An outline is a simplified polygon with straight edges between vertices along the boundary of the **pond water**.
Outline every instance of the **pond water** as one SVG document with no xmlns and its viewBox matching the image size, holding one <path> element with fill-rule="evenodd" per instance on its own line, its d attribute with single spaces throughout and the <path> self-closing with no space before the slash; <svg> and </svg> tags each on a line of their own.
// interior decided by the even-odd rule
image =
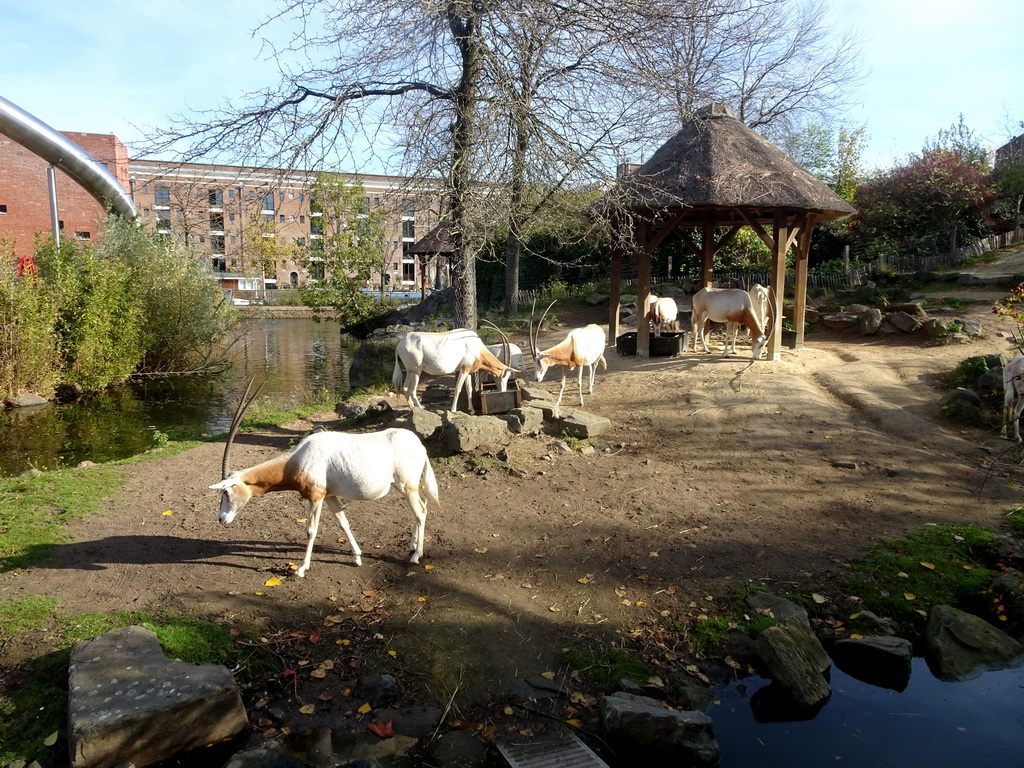
<svg viewBox="0 0 1024 768">
<path fill-rule="evenodd" d="M 721 768 L 815 768 L 826 765 L 853 768 L 916 768 L 920 766 L 1018 768 L 1024 765 L 1024 668 L 988 672 L 968 682 L 944 683 L 933 677 L 923 659 L 915 658 L 909 686 L 901 693 L 859 682 L 833 666 L 830 676 L 833 693 L 830 702 L 811 720 L 770 723 L 771 711 L 762 711 L 752 699 L 770 683 L 759 677 L 745 678 L 716 693 L 716 703 L 709 710 L 721 748 Z"/>
<path fill-rule="evenodd" d="M 336 322 L 291 319 L 254 323 L 234 349 L 232 369 L 217 376 L 193 376 L 134 382 L 64 405 L 0 411 L 0 476 L 14 476 L 32 467 L 44 469 L 72 466 L 83 460 L 102 462 L 131 457 L 152 447 L 159 431 L 173 440 L 193 439 L 227 430 L 234 407 L 250 376 L 266 383 L 259 399 L 286 409 L 300 404 L 315 393 L 325 391 L 339 400 L 349 392 L 348 375 L 355 343 L 342 335 Z"/>
</svg>

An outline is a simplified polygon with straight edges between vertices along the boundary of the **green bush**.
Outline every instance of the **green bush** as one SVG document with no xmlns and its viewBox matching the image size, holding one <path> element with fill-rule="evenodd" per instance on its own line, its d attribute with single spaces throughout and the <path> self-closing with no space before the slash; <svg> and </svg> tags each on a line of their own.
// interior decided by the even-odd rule
<svg viewBox="0 0 1024 768">
<path fill-rule="evenodd" d="M 217 284 L 194 252 L 119 217 L 111 216 L 103 223 L 97 245 L 66 241 L 58 248 L 52 240 L 37 241 L 34 254 L 39 274 L 17 276 L 10 242 L 0 243 L 4 266 L 0 268 L 0 394 L 8 398 L 22 389 L 50 396 L 59 384 L 75 384 L 91 391 L 126 381 L 134 373 L 188 372 L 215 363 L 219 345 L 235 324 L 235 314 Z"/>
<path fill-rule="evenodd" d="M 0 241 L 0 399 L 10 399 L 20 390 L 28 390 L 48 396 L 53 392 L 57 382 L 58 356 L 54 336 L 58 304 L 49 285 L 28 275 L 19 277 L 16 272 L 13 246 L 8 240 Z"/>
</svg>

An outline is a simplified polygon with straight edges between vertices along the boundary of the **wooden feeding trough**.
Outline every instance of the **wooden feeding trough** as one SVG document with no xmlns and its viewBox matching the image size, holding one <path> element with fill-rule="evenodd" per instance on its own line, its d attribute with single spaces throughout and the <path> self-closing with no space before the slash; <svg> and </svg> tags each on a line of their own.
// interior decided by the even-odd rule
<svg viewBox="0 0 1024 768">
<path fill-rule="evenodd" d="M 650 356 L 672 356 L 679 355 L 689 347 L 689 332 L 667 332 L 658 337 L 649 336 Z M 635 356 L 637 352 L 637 332 L 629 332 L 616 337 L 616 351 L 623 356 Z"/>
<path fill-rule="evenodd" d="M 508 391 L 500 392 L 495 385 L 473 392 L 473 403 L 475 414 L 484 415 L 492 415 L 506 413 L 522 405 L 522 393 L 514 380 L 510 382 Z M 458 401 L 458 409 L 465 412 L 469 410 L 467 406 L 465 393 L 460 393 Z"/>
</svg>

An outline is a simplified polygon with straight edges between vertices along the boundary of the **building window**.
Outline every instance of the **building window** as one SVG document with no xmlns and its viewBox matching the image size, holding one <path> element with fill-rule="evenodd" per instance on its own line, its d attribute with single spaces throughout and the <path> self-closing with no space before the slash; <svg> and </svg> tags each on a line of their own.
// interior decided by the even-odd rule
<svg viewBox="0 0 1024 768">
<path fill-rule="evenodd" d="M 170 211 L 156 211 L 156 225 L 158 231 L 170 231 Z"/>
<path fill-rule="evenodd" d="M 208 201 L 209 207 L 223 207 L 223 191 L 218 189 L 208 191 Z"/>
<path fill-rule="evenodd" d="M 303 193 L 299 193 L 298 200 L 299 198 L 299 202 L 303 202 L 305 198 L 305 194 Z"/>
<path fill-rule="evenodd" d="M 211 259 L 211 268 L 213 272 L 222 273 L 227 272 L 227 266 L 224 258 L 220 257 L 215 257 Z"/>
<path fill-rule="evenodd" d="M 263 200 L 263 210 L 273 210 L 275 206 L 274 205 L 274 192 L 270 192 L 265 194 Z"/>
<path fill-rule="evenodd" d="M 233 189 L 229 189 L 228 192 L 228 200 L 232 200 L 232 202 L 235 198 L 235 192 Z"/>
<path fill-rule="evenodd" d="M 75 236 L 76 240 L 87 241 L 91 240 L 90 232 L 86 231 L 76 231 Z"/>
<path fill-rule="evenodd" d="M 380 204 L 380 198 L 378 197 L 374 197 L 373 201 L 373 205 L 377 208 Z"/>
<path fill-rule="evenodd" d="M 230 238 L 229 242 L 233 245 L 237 243 L 237 236 L 235 235 L 231 235 Z"/>
<path fill-rule="evenodd" d="M 8 209 L 6 204 L 0 204 L 0 214 L 6 214 L 8 213 Z"/>
<path fill-rule="evenodd" d="M 219 212 L 210 213 L 210 229 L 214 231 L 224 231 L 224 214 Z"/>
<path fill-rule="evenodd" d="M 403 201 L 403 207 L 402 216 L 411 218 L 415 217 L 415 202 L 411 200 Z"/>
<path fill-rule="evenodd" d="M 296 238 L 296 245 L 299 247 L 304 247 L 306 243 L 305 238 Z"/>
<path fill-rule="evenodd" d="M 304 215 L 300 215 L 299 218 L 299 223 L 301 224 L 305 224 L 305 217 Z"/>
<path fill-rule="evenodd" d="M 165 186 L 156 186 L 154 189 L 154 203 L 157 205 L 169 205 L 170 201 L 170 188 Z"/>
<path fill-rule="evenodd" d="M 282 213 L 279 217 L 279 222 L 281 223 L 285 223 L 286 221 L 286 216 L 283 214 Z"/>
<path fill-rule="evenodd" d="M 255 190 L 250 189 L 249 191 L 248 189 L 248 197 L 251 201 L 255 199 Z"/>
<path fill-rule="evenodd" d="M 415 239 L 415 222 L 412 220 L 402 220 L 402 237 L 405 239 Z"/>
<path fill-rule="evenodd" d="M 225 250 L 225 243 L 223 235 L 210 235 L 210 249 L 212 253 L 219 254 L 224 254 Z"/>
<path fill-rule="evenodd" d="M 413 282 L 415 278 L 415 262 L 403 262 L 402 267 L 402 280 L 405 282 Z"/>
</svg>

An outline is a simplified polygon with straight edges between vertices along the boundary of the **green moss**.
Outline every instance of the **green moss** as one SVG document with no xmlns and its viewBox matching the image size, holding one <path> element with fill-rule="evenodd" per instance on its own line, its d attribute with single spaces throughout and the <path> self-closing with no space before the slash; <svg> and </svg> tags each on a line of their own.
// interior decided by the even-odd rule
<svg viewBox="0 0 1024 768">
<path fill-rule="evenodd" d="M 852 565 L 853 574 L 847 588 L 850 594 L 860 597 L 864 607 L 880 615 L 890 617 L 909 629 L 921 625 L 926 614 L 938 604 L 967 607 L 989 586 L 994 572 L 985 565 L 993 555 L 998 536 L 995 532 L 975 526 L 955 526 L 943 525 L 926 527 L 902 539 L 885 541 L 874 546 L 866 558 Z"/>
<path fill-rule="evenodd" d="M 1024 507 L 1020 507 L 1007 514 L 1007 524 L 1017 535 L 1024 535 Z"/>
<path fill-rule="evenodd" d="M 617 691 L 621 680 L 627 679 L 641 684 L 653 675 L 650 668 L 637 654 L 627 649 L 615 648 L 605 648 L 589 649 L 577 648 L 566 651 L 566 659 L 570 666 L 588 675 L 601 690 L 608 692 Z"/>
</svg>

